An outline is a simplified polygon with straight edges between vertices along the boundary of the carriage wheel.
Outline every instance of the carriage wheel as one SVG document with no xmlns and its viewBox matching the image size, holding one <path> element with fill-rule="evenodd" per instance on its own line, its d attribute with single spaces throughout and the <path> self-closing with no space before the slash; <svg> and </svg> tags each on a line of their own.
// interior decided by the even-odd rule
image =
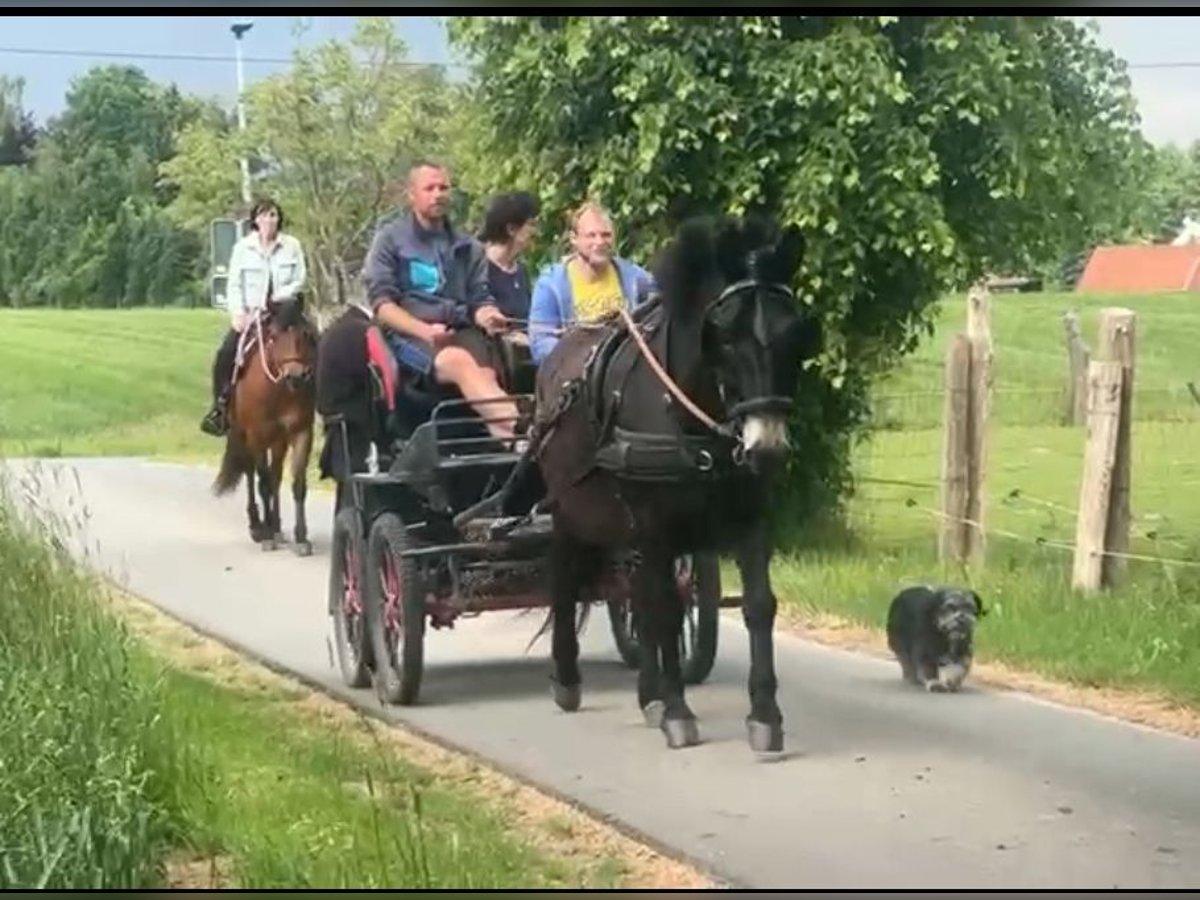
<svg viewBox="0 0 1200 900">
<path fill-rule="evenodd" d="M 374 656 L 374 683 L 377 694 L 384 703 L 410 705 L 416 702 L 422 677 L 426 610 L 420 574 L 416 563 L 399 555 L 411 544 L 400 517 L 393 513 L 383 513 L 372 524 L 367 545 L 367 583 L 366 600 L 367 618 Z"/>
<path fill-rule="evenodd" d="M 702 683 L 710 673 L 716 658 L 721 591 L 719 561 L 715 554 L 683 555 L 675 561 L 677 585 L 684 600 L 684 624 L 681 647 L 681 668 L 685 684 L 693 685 Z M 640 667 L 640 648 L 636 624 L 633 619 L 632 598 L 628 596 L 618 600 L 610 600 L 607 605 L 615 643 L 624 663 L 635 670 Z"/>
<path fill-rule="evenodd" d="M 367 687 L 371 682 L 371 670 L 373 663 L 373 650 L 365 616 L 364 593 L 364 566 L 365 544 L 358 512 L 352 507 L 340 509 L 335 517 L 332 540 L 329 588 L 329 608 L 333 623 L 336 653 L 343 679 L 347 685 L 356 688 Z"/>
</svg>

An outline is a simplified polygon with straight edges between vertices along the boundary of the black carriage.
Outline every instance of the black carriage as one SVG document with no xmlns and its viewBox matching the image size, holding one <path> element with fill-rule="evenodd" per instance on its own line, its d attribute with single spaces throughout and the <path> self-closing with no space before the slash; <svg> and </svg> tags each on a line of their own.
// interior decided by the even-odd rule
<svg viewBox="0 0 1200 900">
<path fill-rule="evenodd" d="M 349 330 L 366 344 L 364 374 L 347 389 L 366 399 L 336 412 L 328 401 L 322 409 L 326 442 L 321 469 L 338 483 L 328 593 L 341 675 L 350 687 L 374 687 L 384 702 L 406 705 L 416 703 L 422 682 L 425 628 L 452 628 L 457 618 L 492 611 L 549 607 L 547 561 L 551 530 L 551 516 L 540 507 L 540 496 L 513 496 L 497 509 L 492 501 L 523 458 L 491 437 L 480 415 L 451 387 L 431 394 L 391 375 L 376 331 L 368 329 L 365 319 Z M 678 560 L 678 584 L 686 599 L 682 657 L 687 684 L 704 682 L 716 658 L 719 607 L 739 603 L 721 597 L 719 565 L 715 555 Z M 639 649 L 629 590 L 630 559 L 613 558 L 588 602 L 605 604 L 620 658 L 631 668 L 639 666 Z M 506 386 L 527 410 L 532 409 L 532 368 L 526 351 L 506 343 Z"/>
</svg>

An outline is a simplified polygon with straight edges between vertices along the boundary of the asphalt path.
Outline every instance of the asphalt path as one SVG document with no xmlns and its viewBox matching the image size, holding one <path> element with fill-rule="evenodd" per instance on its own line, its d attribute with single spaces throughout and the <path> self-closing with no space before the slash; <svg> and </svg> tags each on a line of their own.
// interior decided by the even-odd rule
<svg viewBox="0 0 1200 900">
<path fill-rule="evenodd" d="M 16 484 L 36 471 L 37 491 L 14 491 L 80 524 L 70 543 L 92 565 L 172 615 L 353 704 L 395 720 L 557 794 L 708 870 L 727 886 L 762 888 L 1163 888 L 1200 886 L 1200 756 L 1198 742 L 1012 693 L 970 685 L 957 695 L 930 695 L 903 685 L 895 664 L 780 634 L 777 661 L 788 751 L 774 762 L 757 759 L 745 742 L 748 641 L 736 612 L 721 622 L 719 659 L 708 682 L 688 693 L 701 724 L 702 745 L 670 752 L 660 732 L 645 727 L 635 702 L 635 674 L 621 665 L 600 607 L 583 637 L 584 702 L 577 714 L 560 713 L 549 696 L 548 644 L 544 639 L 525 652 L 542 613 L 499 612 L 461 621 L 450 631 L 429 631 L 421 705 L 382 709 L 371 691 L 346 689 L 333 662 L 326 605 L 332 497 L 311 491 L 309 507 L 315 554 L 301 559 L 287 546 L 266 554 L 247 539 L 243 493 L 218 500 L 210 494 L 211 469 L 128 459 L 9 461 Z M 285 530 L 290 530 L 291 502 L 283 502 Z"/>
</svg>

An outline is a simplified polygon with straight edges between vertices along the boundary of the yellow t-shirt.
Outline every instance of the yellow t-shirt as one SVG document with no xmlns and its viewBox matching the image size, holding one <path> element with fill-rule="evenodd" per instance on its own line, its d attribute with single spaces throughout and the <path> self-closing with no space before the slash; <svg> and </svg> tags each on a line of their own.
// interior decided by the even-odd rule
<svg viewBox="0 0 1200 900">
<path fill-rule="evenodd" d="M 571 260 L 567 267 L 576 318 L 581 321 L 589 321 L 607 313 L 613 312 L 625 304 L 619 279 L 615 265 L 610 263 L 603 277 L 593 281 L 586 278 L 581 270 L 582 265 L 575 260 Z"/>
</svg>

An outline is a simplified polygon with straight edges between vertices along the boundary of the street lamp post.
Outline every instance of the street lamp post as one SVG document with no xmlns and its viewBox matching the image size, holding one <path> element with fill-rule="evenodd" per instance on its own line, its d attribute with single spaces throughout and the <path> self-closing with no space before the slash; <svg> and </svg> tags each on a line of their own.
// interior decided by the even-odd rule
<svg viewBox="0 0 1200 900">
<path fill-rule="evenodd" d="M 244 96 L 244 83 L 242 53 L 242 36 L 253 27 L 254 21 L 250 19 L 238 19 L 231 26 L 231 30 L 235 38 L 235 47 L 237 90 L 237 111 L 239 132 L 244 133 L 246 126 Z M 250 178 L 248 158 L 243 150 L 240 162 L 241 174 L 242 198 L 244 203 L 248 209 L 251 200 Z"/>
</svg>

